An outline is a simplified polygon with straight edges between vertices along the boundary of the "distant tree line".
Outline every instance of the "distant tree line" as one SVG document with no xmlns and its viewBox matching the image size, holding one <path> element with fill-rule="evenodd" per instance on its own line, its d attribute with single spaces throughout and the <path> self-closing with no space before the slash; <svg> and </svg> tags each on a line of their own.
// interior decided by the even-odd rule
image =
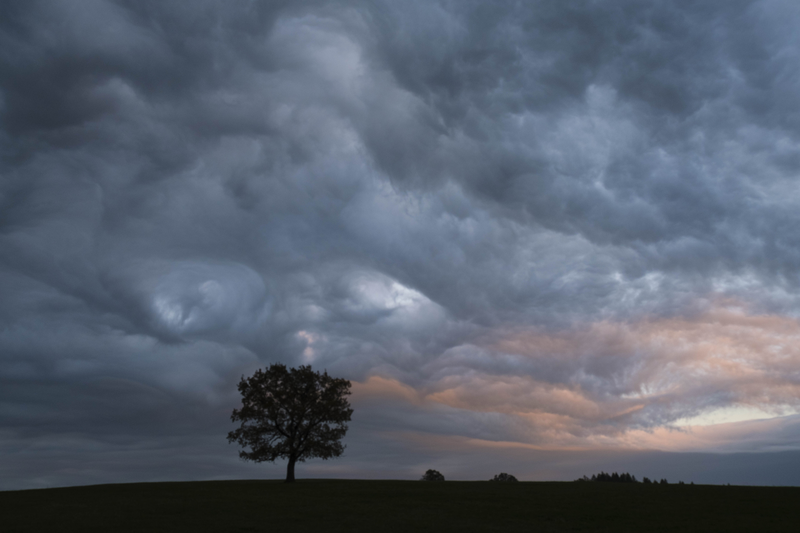
<svg viewBox="0 0 800 533">
<path fill-rule="evenodd" d="M 667 479 L 662 478 L 659 482 L 659 480 L 651 480 L 645 476 L 642 481 L 642 483 L 647 484 L 660 484 L 664 485 L 668 483 Z M 679 484 L 683 484 L 682 480 Z"/>
<path fill-rule="evenodd" d="M 593 475 L 590 478 L 585 475 L 575 481 L 580 482 L 601 482 L 624 483 L 639 483 L 639 481 L 632 475 L 628 473 L 619 474 L 615 472 L 611 474 L 600 472 L 599 474 Z M 664 485 L 668 484 L 667 479 L 655 480 L 651 480 L 647 477 L 643 477 L 640 483 L 647 484 L 660 484 Z M 683 485 L 684 481 L 680 481 L 679 484 Z"/>
<path fill-rule="evenodd" d="M 575 481 L 588 482 L 602 482 L 625 483 L 637 483 L 638 481 L 634 476 L 628 473 L 619 474 L 616 472 L 609 474 L 601 471 L 599 474 L 592 475 L 591 478 L 584 476 Z"/>
</svg>

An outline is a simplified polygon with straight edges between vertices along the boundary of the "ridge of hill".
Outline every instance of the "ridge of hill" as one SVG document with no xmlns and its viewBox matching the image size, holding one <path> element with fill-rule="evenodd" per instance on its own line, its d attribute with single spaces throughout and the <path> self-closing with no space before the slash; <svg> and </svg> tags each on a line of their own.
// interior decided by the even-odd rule
<svg viewBox="0 0 800 533">
<path fill-rule="evenodd" d="M 0 512 L 5 533 L 52 531 L 101 532 L 166 531 L 178 533 L 283 531 L 302 532 L 501 531 L 505 532 L 614 531 L 790 532 L 796 532 L 796 505 L 800 498 L 800 487 L 775 487 L 545 482 L 494 483 L 448 481 L 440 484 L 409 481 L 301 480 L 291 485 L 276 481 L 219 481 L 119 484 L 0 492 Z"/>
</svg>

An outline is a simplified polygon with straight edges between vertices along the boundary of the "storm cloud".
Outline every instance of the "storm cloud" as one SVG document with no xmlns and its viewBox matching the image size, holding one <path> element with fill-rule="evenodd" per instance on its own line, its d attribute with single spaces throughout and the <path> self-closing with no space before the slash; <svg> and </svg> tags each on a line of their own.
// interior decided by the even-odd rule
<svg viewBox="0 0 800 533">
<path fill-rule="evenodd" d="M 318 475 L 416 477 L 429 466 L 469 480 L 471 464 L 482 478 L 504 456 L 531 480 L 575 478 L 623 451 L 640 453 L 639 464 L 685 472 L 701 453 L 785 453 L 754 458 L 752 465 L 797 464 L 800 399 L 800 38 L 800 6 L 790 1 L 669 2 L 303 1 L 85 1 L 5 1 L 0 11 L 0 485 L 7 488 L 128 480 L 221 478 L 259 475 L 270 470 L 241 464 L 225 439 L 240 377 L 272 362 L 308 364 L 354 381 L 354 413 L 346 459 L 302 467 Z M 800 478 L 745 474 L 721 458 L 710 482 L 800 483 Z"/>
</svg>

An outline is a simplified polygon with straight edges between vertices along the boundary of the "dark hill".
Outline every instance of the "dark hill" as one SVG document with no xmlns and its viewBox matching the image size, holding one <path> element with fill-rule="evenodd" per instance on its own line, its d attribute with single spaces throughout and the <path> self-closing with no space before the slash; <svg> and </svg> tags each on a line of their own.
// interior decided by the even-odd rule
<svg viewBox="0 0 800 533">
<path fill-rule="evenodd" d="M 212 532 L 399 532 L 496 531 L 501 532 L 601 531 L 616 532 L 672 531 L 725 532 L 796 532 L 800 488 L 724 486 L 538 482 L 503 483 L 465 482 L 428 483 L 409 481 L 302 480 L 292 485 L 274 481 L 234 481 L 127 484 L 0 492 L 0 519 L 3 533 L 55 531 L 106 532 L 160 531 L 193 533 Z"/>
</svg>

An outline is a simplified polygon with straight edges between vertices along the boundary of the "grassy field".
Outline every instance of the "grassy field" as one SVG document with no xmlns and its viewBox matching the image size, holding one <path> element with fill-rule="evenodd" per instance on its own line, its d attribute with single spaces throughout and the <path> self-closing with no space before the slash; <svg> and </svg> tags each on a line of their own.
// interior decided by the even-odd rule
<svg viewBox="0 0 800 533">
<path fill-rule="evenodd" d="M 83 532 L 256 532 L 260 531 L 313 532 L 519 531 L 532 532 L 578 531 L 638 532 L 653 531 L 744 532 L 797 532 L 800 515 L 800 488 L 726 486 L 658 485 L 594 483 L 527 482 L 513 483 L 468 482 L 429 483 L 409 481 L 303 480 L 289 485 L 274 481 L 237 481 L 128 484 L 0 492 L 0 530 L 5 533 L 78 531 Z"/>
</svg>

